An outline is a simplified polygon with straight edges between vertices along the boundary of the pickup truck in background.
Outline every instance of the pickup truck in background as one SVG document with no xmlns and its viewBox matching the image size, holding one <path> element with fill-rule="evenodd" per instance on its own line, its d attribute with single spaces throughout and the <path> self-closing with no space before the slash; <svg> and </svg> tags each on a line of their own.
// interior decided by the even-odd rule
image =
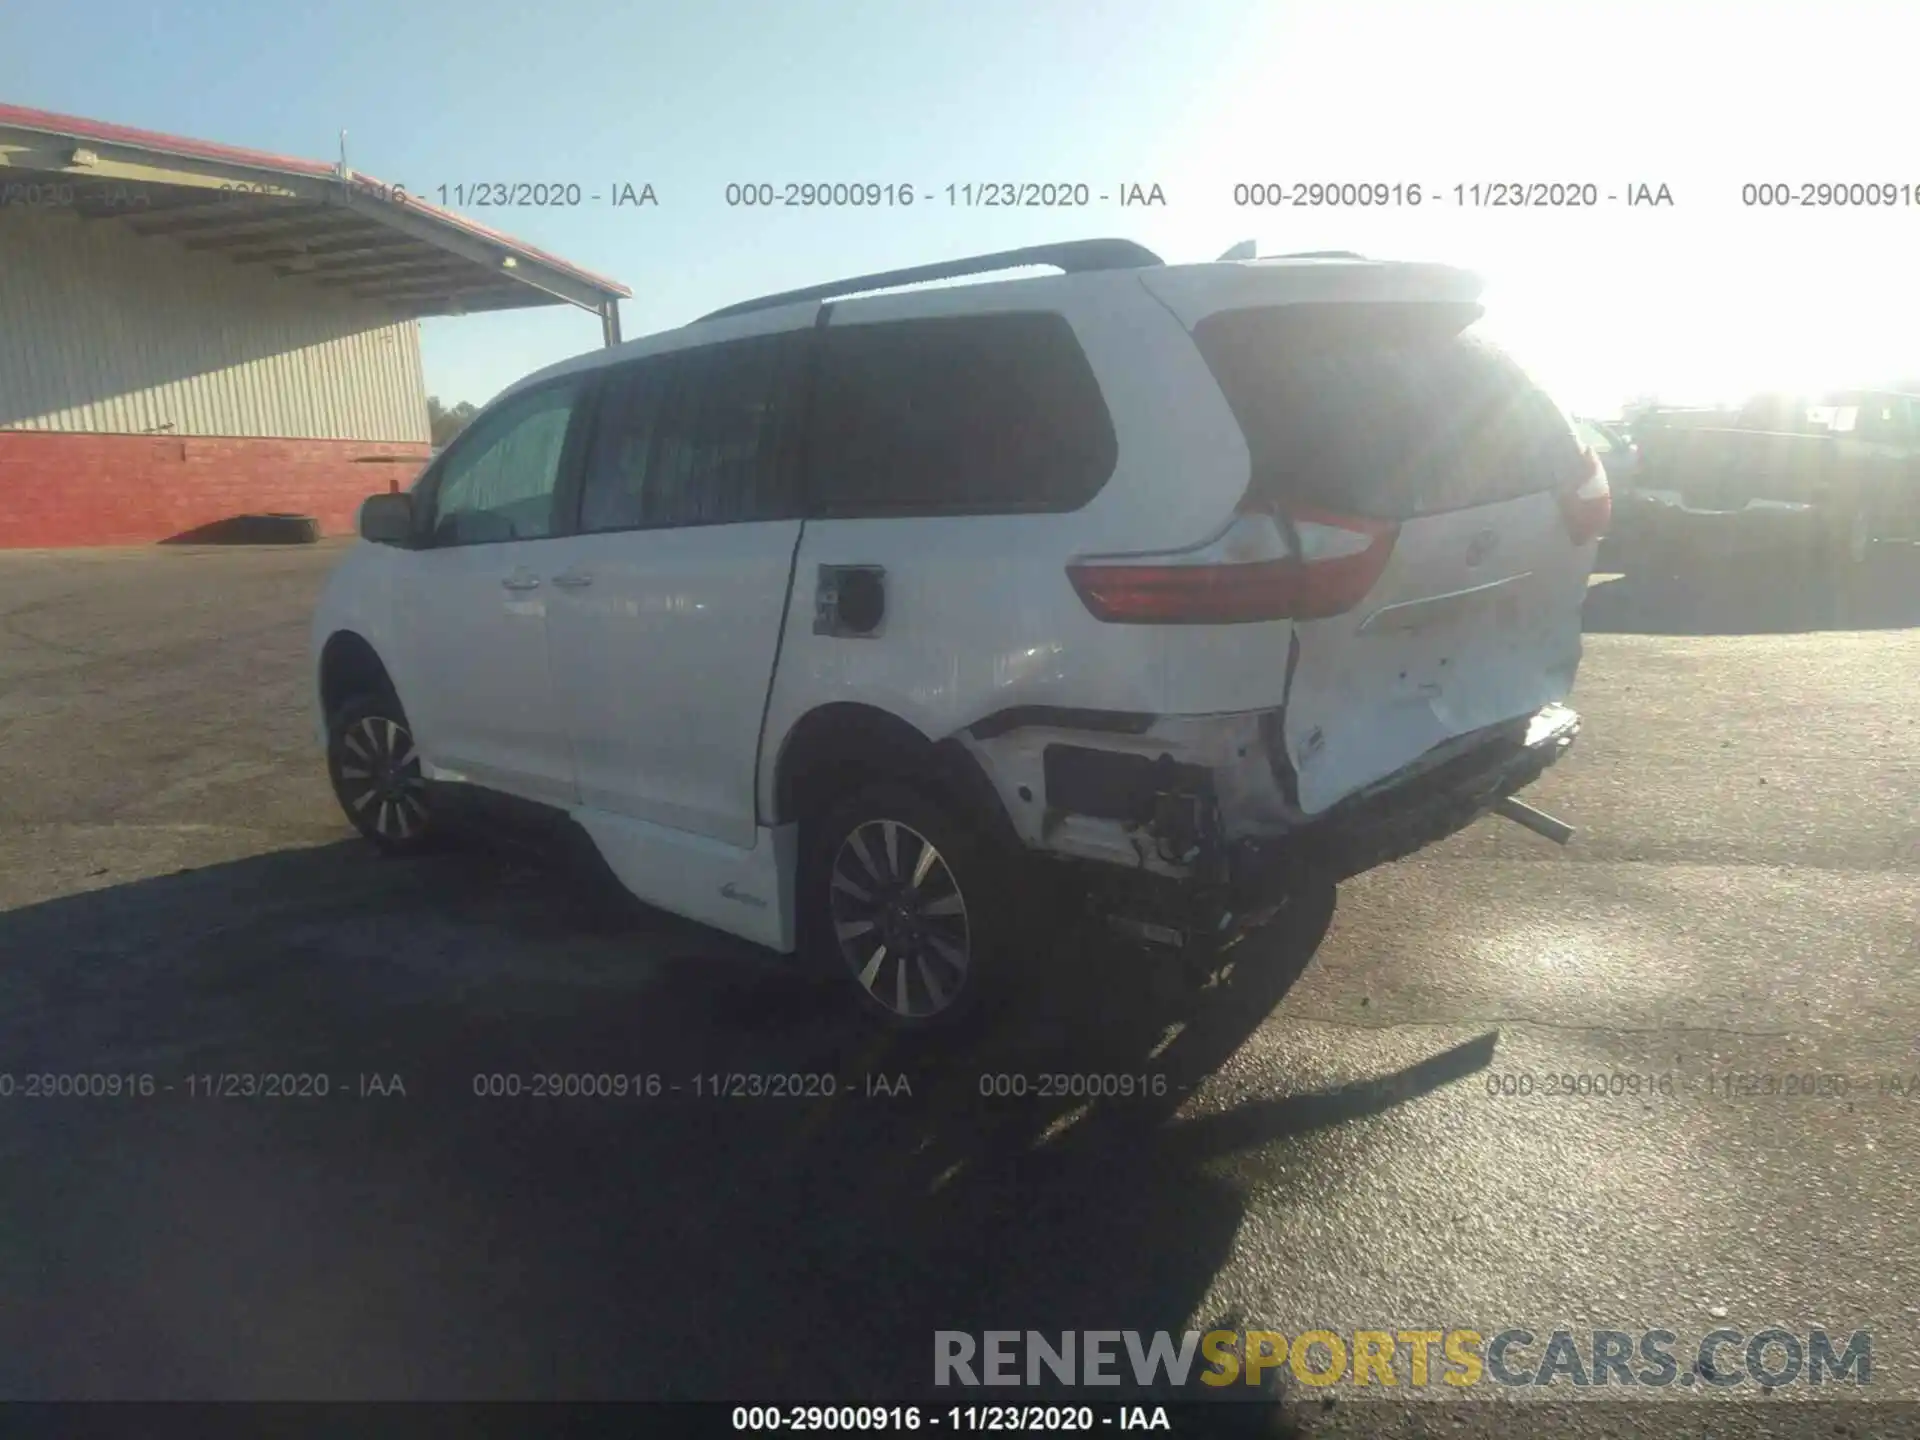
<svg viewBox="0 0 1920 1440">
<path fill-rule="evenodd" d="M 1856 566 L 1865 562 L 1875 542 L 1920 540 L 1920 395 L 1888 391 L 1848 391 L 1805 401 L 1766 396 L 1731 416 L 1732 424 L 1643 424 L 1634 431 L 1640 450 L 1637 485 L 1616 503 L 1615 532 L 1624 545 L 1656 556 L 1697 549 L 1747 551 L 1781 545 L 1811 550 L 1823 559 Z"/>
</svg>

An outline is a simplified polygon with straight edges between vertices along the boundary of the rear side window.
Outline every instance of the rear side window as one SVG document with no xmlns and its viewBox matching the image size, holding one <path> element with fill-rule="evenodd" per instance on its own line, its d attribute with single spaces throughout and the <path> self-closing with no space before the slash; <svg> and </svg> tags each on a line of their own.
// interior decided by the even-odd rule
<svg viewBox="0 0 1920 1440">
<path fill-rule="evenodd" d="M 671 378 L 673 358 L 667 357 L 636 362 L 610 371 L 604 381 L 582 489 L 580 530 L 588 532 L 641 528 L 651 522 L 646 477 L 663 398 Z"/>
<path fill-rule="evenodd" d="M 1066 318 L 1053 313 L 1010 313 L 829 327 L 822 332 L 809 447 L 810 509 L 830 517 L 1070 511 L 1088 503 L 1117 465 L 1118 443 L 1103 395 Z"/>
<path fill-rule="evenodd" d="M 1210 315 L 1195 327 L 1195 341 L 1244 431 L 1253 460 L 1255 493 L 1288 503 L 1387 518 L 1404 518 L 1491 503 L 1568 483 L 1580 473 L 1580 447 L 1565 415 L 1504 351 L 1467 329 L 1480 314 L 1477 306 L 1422 303 L 1331 303 L 1242 309 Z"/>
<path fill-rule="evenodd" d="M 605 378 L 587 458 L 580 504 L 580 528 L 586 532 L 746 522 L 793 517 L 797 512 L 794 478 L 795 404 L 805 337 L 782 335 L 711 345 L 611 368 Z"/>
</svg>

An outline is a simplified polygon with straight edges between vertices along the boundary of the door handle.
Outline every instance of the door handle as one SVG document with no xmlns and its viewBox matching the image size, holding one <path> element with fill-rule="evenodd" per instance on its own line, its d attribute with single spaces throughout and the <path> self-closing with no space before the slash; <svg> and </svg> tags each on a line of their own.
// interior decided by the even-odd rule
<svg viewBox="0 0 1920 1440">
<path fill-rule="evenodd" d="M 576 589 L 588 587 L 593 583 L 593 578 L 590 574 L 566 573 L 553 577 L 553 583 L 557 586 L 569 589 Z"/>
<path fill-rule="evenodd" d="M 513 575 L 503 578 L 500 583 L 502 587 L 510 591 L 524 591 L 538 588 L 541 582 L 537 577 L 525 575 Z"/>
</svg>

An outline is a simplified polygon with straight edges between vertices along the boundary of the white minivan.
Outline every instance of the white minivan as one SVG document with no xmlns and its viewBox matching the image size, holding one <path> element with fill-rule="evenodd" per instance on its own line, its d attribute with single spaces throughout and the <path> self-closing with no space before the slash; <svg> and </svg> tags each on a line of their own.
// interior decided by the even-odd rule
<svg viewBox="0 0 1920 1440">
<path fill-rule="evenodd" d="M 1295 896 L 1446 837 L 1508 799 L 1566 751 L 1579 725 L 1564 701 L 1581 657 L 1581 606 L 1610 499 L 1604 470 L 1550 399 L 1477 330 L 1479 281 L 1453 267 L 1320 256 L 1170 266 L 1130 241 L 1087 240 L 890 272 L 739 304 L 684 327 L 553 365 L 486 406 L 405 494 L 372 496 L 361 509 L 362 537 L 328 583 L 312 629 L 318 720 L 334 790 L 352 823 L 389 852 L 425 846 L 456 816 L 547 817 L 579 829 L 640 899 L 773 948 L 823 958 L 877 1016 L 914 1026 L 962 1014 L 1001 966 L 1047 963 L 1022 936 L 1027 880 L 1059 879 L 1136 936 L 1181 947 L 1220 944 Z M 901 286 L 1043 265 L 1064 273 L 902 291 Z"/>
</svg>

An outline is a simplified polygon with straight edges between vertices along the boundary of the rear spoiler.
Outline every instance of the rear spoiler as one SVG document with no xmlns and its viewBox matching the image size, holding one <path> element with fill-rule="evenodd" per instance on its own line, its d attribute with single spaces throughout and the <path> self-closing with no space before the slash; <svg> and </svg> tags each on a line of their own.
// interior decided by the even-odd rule
<svg viewBox="0 0 1920 1440">
<path fill-rule="evenodd" d="M 1215 263 L 1224 263 L 1262 259 L 1325 259 L 1364 260 L 1368 258 L 1358 252 L 1335 250 L 1288 252 L 1278 255 L 1264 257 L 1258 254 L 1257 241 L 1249 239 L 1237 244 L 1221 255 Z"/>
<path fill-rule="evenodd" d="M 1434 263 L 1371 260 L 1345 252 L 1312 252 L 1296 255 L 1137 270 L 1141 283 L 1190 330 L 1201 320 L 1217 311 L 1306 303 L 1430 303 L 1478 305 L 1485 284 L 1477 274 L 1457 267 Z"/>
</svg>

